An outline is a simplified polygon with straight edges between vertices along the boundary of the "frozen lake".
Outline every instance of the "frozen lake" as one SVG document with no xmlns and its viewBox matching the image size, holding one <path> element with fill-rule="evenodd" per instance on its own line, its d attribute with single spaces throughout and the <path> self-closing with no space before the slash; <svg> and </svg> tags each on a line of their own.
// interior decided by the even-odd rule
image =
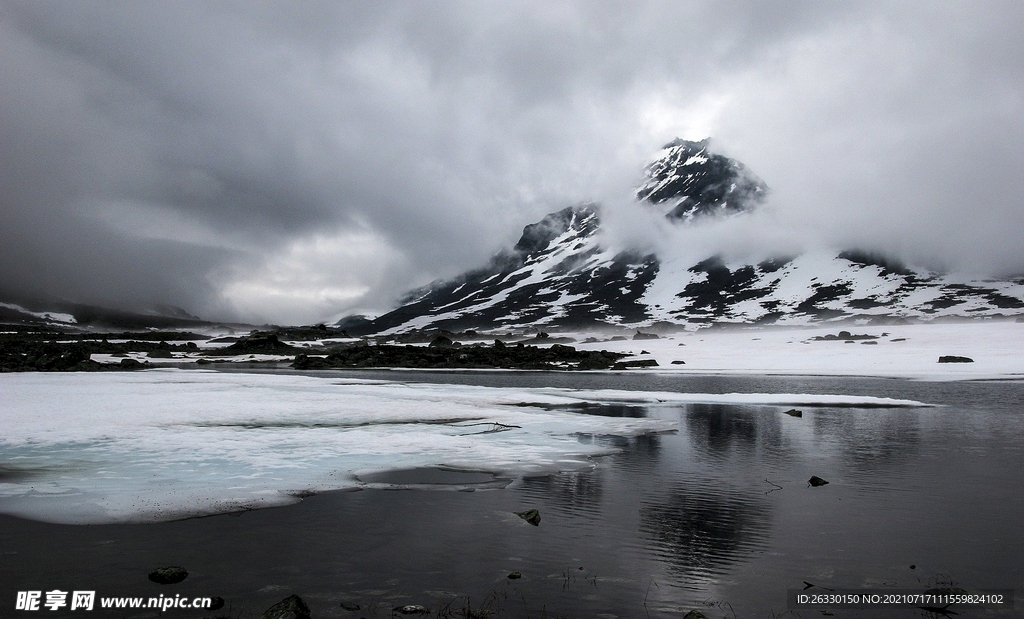
<svg viewBox="0 0 1024 619">
<path fill-rule="evenodd" d="M 695 608 L 712 616 L 768 616 L 786 611 L 786 590 L 805 587 L 919 589 L 935 586 L 1024 590 L 1024 545 L 1018 522 L 1024 511 L 1024 383 L 1006 381 L 918 382 L 898 379 L 517 372 L 338 372 L 317 374 L 169 371 L 128 374 L 3 375 L 0 503 L 2 522 L 4 599 L 21 589 L 94 587 L 108 595 L 168 593 L 144 579 L 153 567 L 181 564 L 193 574 L 172 593 L 222 596 L 233 604 L 230 616 L 253 616 L 292 592 L 303 596 L 318 617 L 386 616 L 399 603 L 423 604 L 436 612 L 461 595 L 478 608 L 487 599 L 500 616 L 671 617 Z M 924 611 L 892 608 L 875 612 L 834 610 L 837 616 L 914 616 Z M 171 522 L 152 521 L 271 505 L 284 507 Z M 512 513 L 537 508 L 543 520 L 534 528 Z M 823 487 L 808 487 L 812 474 L 830 481 Z M 360 612 L 345 611 L 340 602 L 361 604 Z M 963 611 L 1012 616 L 1015 611 Z"/>
</svg>

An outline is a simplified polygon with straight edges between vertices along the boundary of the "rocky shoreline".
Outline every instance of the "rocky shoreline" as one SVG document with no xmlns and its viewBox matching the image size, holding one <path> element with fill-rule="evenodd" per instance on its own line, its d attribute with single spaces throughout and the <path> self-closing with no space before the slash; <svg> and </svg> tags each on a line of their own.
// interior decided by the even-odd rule
<svg viewBox="0 0 1024 619">
<path fill-rule="evenodd" d="M 434 334 L 428 345 L 376 343 L 365 339 L 350 341 L 295 345 L 282 341 L 277 332 L 254 332 L 247 336 L 231 337 L 229 345 L 215 348 L 195 343 L 217 341 L 207 336 L 190 333 L 164 333 L 70 334 L 57 331 L 7 332 L 0 336 L 0 372 L 48 371 L 130 371 L 154 366 L 150 360 L 208 365 L 235 361 L 247 355 L 255 362 L 257 354 L 278 363 L 291 361 L 291 367 L 302 370 L 350 368 L 509 369 L 549 370 L 618 370 L 659 365 L 652 359 L 628 360 L 630 353 L 578 349 L 542 334 L 528 340 L 508 343 L 499 339 L 464 344 L 443 334 Z M 95 360 L 94 355 L 106 355 L 106 360 Z M 296 336 L 293 329 L 284 335 Z"/>
</svg>

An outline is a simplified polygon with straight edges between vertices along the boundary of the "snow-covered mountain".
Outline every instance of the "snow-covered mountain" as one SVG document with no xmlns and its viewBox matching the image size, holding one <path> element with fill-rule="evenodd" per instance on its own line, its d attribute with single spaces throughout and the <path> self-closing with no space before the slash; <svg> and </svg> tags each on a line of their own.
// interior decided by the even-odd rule
<svg viewBox="0 0 1024 619">
<path fill-rule="evenodd" d="M 24 299 L 17 295 L 5 294 L 0 299 L 0 324 L 16 326 L 20 328 L 38 327 L 68 331 L 117 330 L 133 331 L 151 329 L 185 329 L 210 328 L 223 325 L 223 323 L 213 323 L 192 315 L 180 308 L 166 305 L 156 306 L 146 312 L 133 312 L 53 299 Z M 236 325 L 244 328 L 249 325 Z"/>
<path fill-rule="evenodd" d="M 694 264 L 660 260 L 656 254 L 607 247 L 600 233 L 600 207 L 593 203 L 566 208 L 526 227 L 517 245 L 496 255 L 487 266 L 409 293 L 398 308 L 359 327 L 361 333 L 395 334 L 420 329 L 474 330 L 589 329 L 610 326 L 634 328 L 692 328 L 719 323 L 752 324 L 796 324 L 855 320 L 883 323 L 901 319 L 930 320 L 941 317 L 986 317 L 1024 314 L 1024 280 L 983 281 L 909 268 L 885 257 L 854 250 L 782 256 L 755 264 L 733 263 L 713 254 Z M 757 207 L 768 193 L 766 184 L 739 162 L 708 151 L 708 141 L 673 140 L 645 170 L 645 178 L 635 196 L 652 208 L 665 208 L 666 217 L 677 225 L 699 225 L 704 218 L 736 215 Z"/>
</svg>

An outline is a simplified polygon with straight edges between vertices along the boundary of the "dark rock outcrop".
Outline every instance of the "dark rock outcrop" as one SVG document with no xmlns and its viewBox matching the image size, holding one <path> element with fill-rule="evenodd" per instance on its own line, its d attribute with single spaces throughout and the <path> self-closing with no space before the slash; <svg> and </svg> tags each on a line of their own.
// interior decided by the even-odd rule
<svg viewBox="0 0 1024 619">
<path fill-rule="evenodd" d="M 606 369 L 627 355 L 605 351 L 585 351 L 561 344 L 554 344 L 549 347 L 530 346 L 520 343 L 513 346 L 496 342 L 492 347 L 481 343 L 464 346 L 399 346 L 389 345 L 340 347 L 332 350 L 326 357 L 312 356 L 303 353 L 296 356 L 293 367 L 304 370 L 330 368 L 390 367 L 425 368 L 503 368 L 507 369 L 578 370 Z"/>
<path fill-rule="evenodd" d="M 241 337 L 237 342 L 219 350 L 206 352 L 206 354 L 219 356 L 226 355 L 255 354 L 268 354 L 287 355 L 294 354 L 303 350 L 280 341 L 277 335 L 273 333 L 256 332 L 248 336 Z"/>
</svg>

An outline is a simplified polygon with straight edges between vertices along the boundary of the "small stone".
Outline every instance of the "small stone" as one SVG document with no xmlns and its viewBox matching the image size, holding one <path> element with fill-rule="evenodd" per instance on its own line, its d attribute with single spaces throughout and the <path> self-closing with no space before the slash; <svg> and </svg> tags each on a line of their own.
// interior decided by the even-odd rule
<svg viewBox="0 0 1024 619">
<path fill-rule="evenodd" d="M 829 484 L 829 482 L 817 476 L 813 476 L 809 479 L 808 484 L 813 487 L 818 487 Z"/>
<path fill-rule="evenodd" d="M 225 606 L 225 600 L 221 597 L 217 596 L 212 598 L 211 599 L 211 605 L 206 610 L 217 610 Z"/>
<path fill-rule="evenodd" d="M 937 363 L 972 363 L 975 361 L 971 358 L 962 356 L 948 355 L 950 356 L 940 356 Z"/>
<path fill-rule="evenodd" d="M 175 584 L 181 582 L 187 578 L 188 572 L 184 568 L 177 566 L 171 566 L 155 569 L 149 573 L 148 578 L 153 582 L 160 584 Z"/>
<path fill-rule="evenodd" d="M 687 614 L 683 616 L 683 619 L 708 619 L 704 614 L 697 610 L 690 610 Z"/>
<path fill-rule="evenodd" d="M 518 571 L 514 571 L 507 575 L 508 580 L 509 579 L 513 579 L 513 580 L 522 578 L 522 574 Z"/>
<path fill-rule="evenodd" d="M 350 602 L 341 602 L 340 605 L 341 608 L 348 611 L 357 611 L 361 609 L 361 607 L 359 604 Z"/>
<path fill-rule="evenodd" d="M 515 512 L 518 516 L 530 524 L 538 527 L 541 520 L 541 517 L 538 510 L 534 509 L 532 509 L 522 512 Z"/>
<path fill-rule="evenodd" d="M 676 365 L 681 365 L 685 364 L 685 361 L 679 360 L 675 360 L 671 361 L 671 364 Z"/>
<path fill-rule="evenodd" d="M 784 411 L 784 414 L 790 415 L 790 416 L 802 418 L 802 411 L 797 409 L 790 409 L 786 411 Z"/>
</svg>

